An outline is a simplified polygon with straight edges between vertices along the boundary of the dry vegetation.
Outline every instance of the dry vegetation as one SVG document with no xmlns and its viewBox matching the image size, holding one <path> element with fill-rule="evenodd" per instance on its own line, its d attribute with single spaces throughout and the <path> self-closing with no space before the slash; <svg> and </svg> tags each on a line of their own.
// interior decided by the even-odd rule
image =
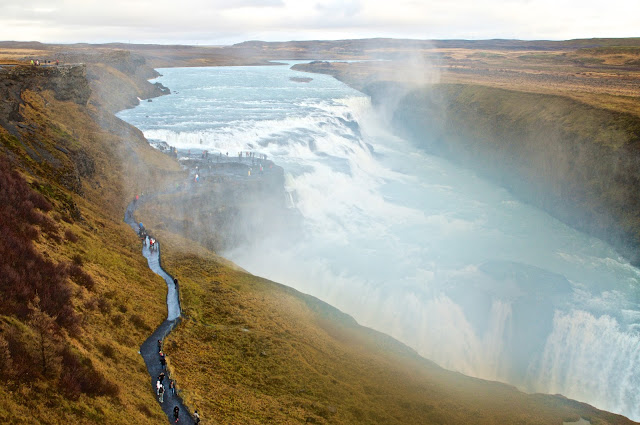
<svg viewBox="0 0 640 425">
<path fill-rule="evenodd" d="M 394 81 L 405 84 L 420 85 L 427 83 L 456 83 L 482 85 L 530 93 L 563 95 L 593 106 L 640 115 L 640 41 L 637 48 L 628 46 L 556 51 L 526 50 L 480 50 L 464 48 L 441 48 L 418 51 L 392 62 L 374 62 L 335 64 L 330 72 L 357 87 L 373 81 Z"/>
<path fill-rule="evenodd" d="M 70 101 L 58 101 L 52 91 L 22 90 L 16 100 L 16 91 L 9 91 L 7 102 L 20 102 L 18 122 L 2 117 L 0 132 L 1 205 L 0 279 L 0 359 L 3 381 L 0 391 L 0 422 L 57 424 L 80 423 L 157 423 L 164 418 L 149 387 L 146 368 L 138 352 L 139 346 L 166 315 L 162 279 L 152 273 L 139 253 L 139 243 L 134 233 L 122 221 L 124 205 L 138 191 L 147 190 L 179 168 L 149 147 L 135 131 L 109 115 L 100 113 L 91 105 L 83 106 Z M 152 161 L 147 164 L 138 161 L 143 156 Z M 124 175 L 129 175 L 136 184 L 130 185 Z M 98 122 L 113 131 L 108 132 Z"/>
</svg>

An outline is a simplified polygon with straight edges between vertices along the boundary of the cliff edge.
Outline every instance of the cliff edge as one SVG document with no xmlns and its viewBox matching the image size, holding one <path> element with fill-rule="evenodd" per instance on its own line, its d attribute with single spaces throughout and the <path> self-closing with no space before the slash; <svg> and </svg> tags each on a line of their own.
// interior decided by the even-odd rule
<svg viewBox="0 0 640 425">
<path fill-rule="evenodd" d="M 441 81 L 420 85 L 388 79 L 376 73 L 375 66 L 365 70 L 357 65 L 318 62 L 305 65 L 294 65 L 295 69 L 332 75 L 370 96 L 373 104 L 386 114 L 395 130 L 423 150 L 446 158 L 473 170 L 509 190 L 519 199 L 542 209 L 571 226 L 608 242 L 634 265 L 640 265 L 640 128 L 640 116 L 617 108 L 609 109 L 604 106 L 607 98 L 599 102 L 586 103 L 568 95 L 509 89 L 482 84 Z"/>
</svg>

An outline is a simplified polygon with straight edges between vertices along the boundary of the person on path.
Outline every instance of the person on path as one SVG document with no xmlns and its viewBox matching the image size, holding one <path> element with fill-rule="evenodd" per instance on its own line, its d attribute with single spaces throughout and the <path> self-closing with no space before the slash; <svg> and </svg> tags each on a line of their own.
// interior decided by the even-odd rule
<svg viewBox="0 0 640 425">
<path fill-rule="evenodd" d="M 158 390 L 159 402 L 162 403 L 163 403 L 164 395 L 164 386 L 161 385 L 159 389 Z"/>
<path fill-rule="evenodd" d="M 175 418 L 175 422 L 178 422 L 179 420 L 179 412 L 180 408 L 176 405 L 173 410 L 174 418 Z"/>
<path fill-rule="evenodd" d="M 165 357 L 161 357 L 160 360 L 161 366 L 164 370 L 166 367 L 166 361 Z"/>
<path fill-rule="evenodd" d="M 165 373 L 163 372 L 162 371 L 158 377 L 158 380 L 160 384 L 163 384 L 163 381 L 165 377 Z"/>
<path fill-rule="evenodd" d="M 197 410 L 197 408 L 194 412 L 194 422 L 196 425 L 200 423 L 200 416 Z"/>
<path fill-rule="evenodd" d="M 177 278 L 174 278 L 174 286 L 178 287 L 177 286 L 178 282 Z"/>
<path fill-rule="evenodd" d="M 173 396 L 174 394 L 175 396 L 175 384 L 174 380 L 170 380 L 169 383 L 169 388 L 171 391 Z"/>
<path fill-rule="evenodd" d="M 158 339 L 158 351 L 159 353 L 162 352 L 162 340 L 160 339 Z"/>
</svg>

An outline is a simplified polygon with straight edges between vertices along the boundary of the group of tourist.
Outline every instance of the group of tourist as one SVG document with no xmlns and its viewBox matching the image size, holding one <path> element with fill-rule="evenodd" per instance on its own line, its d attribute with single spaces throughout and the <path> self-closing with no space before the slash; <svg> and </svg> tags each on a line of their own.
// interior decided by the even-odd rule
<svg viewBox="0 0 640 425">
<path fill-rule="evenodd" d="M 238 158 L 241 159 L 244 157 L 247 158 L 255 159 L 256 157 L 260 159 L 265 160 L 267 159 L 267 155 L 263 154 L 257 154 L 257 157 L 255 152 L 251 152 L 247 151 L 245 152 L 241 151 L 239 152 L 238 153 Z"/>
<path fill-rule="evenodd" d="M 158 375 L 156 383 L 156 392 L 158 397 L 158 401 L 162 404 L 164 403 L 164 397 L 167 391 L 173 396 L 175 396 L 175 381 L 168 378 L 168 390 L 165 387 L 164 379 L 165 381 L 166 360 L 165 355 L 162 350 L 162 340 L 158 340 L 158 351 L 159 359 L 162 369 L 161 373 Z M 173 415 L 176 423 L 179 421 L 179 417 L 180 407 L 176 404 L 173 409 Z M 193 415 L 194 424 L 200 424 L 200 416 L 196 408 Z"/>
<path fill-rule="evenodd" d="M 51 65 L 53 61 L 49 60 L 43 60 L 42 62 L 38 59 L 34 60 L 32 58 L 30 62 L 31 66 Z M 59 60 L 56 59 L 54 63 L 56 66 L 59 65 Z"/>
<path fill-rule="evenodd" d="M 148 234 L 141 221 L 138 226 L 139 226 L 138 236 L 139 236 L 142 241 L 143 246 L 147 246 L 147 240 L 149 245 L 149 250 L 153 252 L 158 250 L 158 244 L 156 240 Z"/>
</svg>

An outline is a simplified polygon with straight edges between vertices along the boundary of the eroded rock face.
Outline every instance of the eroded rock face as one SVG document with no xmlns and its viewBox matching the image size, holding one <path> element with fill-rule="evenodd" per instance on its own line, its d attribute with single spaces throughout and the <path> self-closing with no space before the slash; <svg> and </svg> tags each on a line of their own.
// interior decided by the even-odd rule
<svg viewBox="0 0 640 425">
<path fill-rule="evenodd" d="M 88 84 L 85 65 L 78 65 L 44 66 L 22 66 L 0 67 L 0 98 L 4 99 L 0 104 L 0 125 L 11 121 L 16 122 L 21 121 L 19 107 L 23 102 L 21 96 L 25 90 L 36 91 L 53 90 L 55 99 L 63 101 L 71 101 L 80 105 L 86 105 L 91 94 L 91 90 Z"/>
<path fill-rule="evenodd" d="M 607 241 L 635 265 L 640 265 L 640 229 L 637 218 L 640 202 L 638 183 L 640 179 L 640 119 L 633 115 L 600 109 L 560 96 L 526 93 L 486 87 L 460 84 L 442 84 L 420 89 L 402 87 L 392 83 L 379 83 L 366 86 L 363 90 L 372 97 L 372 103 L 381 108 L 390 105 L 389 113 L 395 129 L 422 149 L 467 167 L 506 188 L 517 197 L 544 210 L 572 227 Z"/>
<path fill-rule="evenodd" d="M 20 66 L 0 68 L 0 92 L 7 95 L 4 99 L 10 99 L 19 93 L 25 90 L 39 91 L 44 90 L 52 90 L 57 100 L 70 101 L 85 106 L 92 92 L 87 81 L 86 66 L 82 64 L 77 65 L 43 66 Z"/>
</svg>

